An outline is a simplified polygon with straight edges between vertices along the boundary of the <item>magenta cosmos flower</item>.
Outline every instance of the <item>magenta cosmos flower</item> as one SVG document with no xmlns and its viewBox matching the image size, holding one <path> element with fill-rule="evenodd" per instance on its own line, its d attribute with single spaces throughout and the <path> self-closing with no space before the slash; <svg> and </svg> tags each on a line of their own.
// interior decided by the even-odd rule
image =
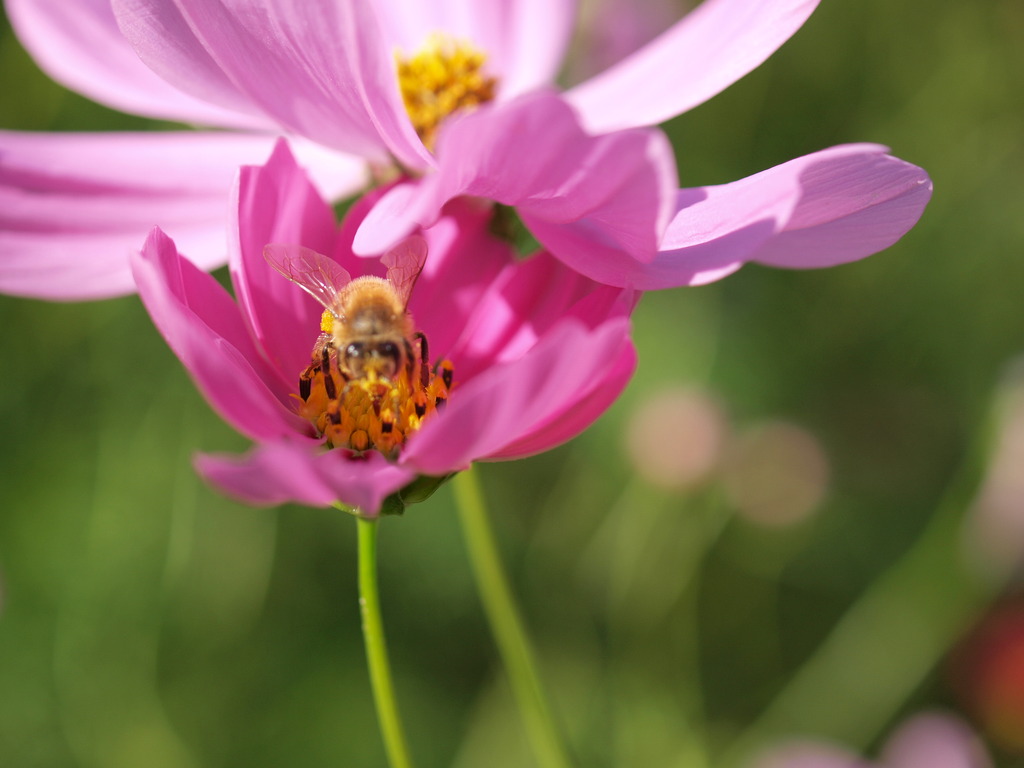
<svg viewBox="0 0 1024 768">
<path fill-rule="evenodd" d="M 125 291 L 129 284 L 121 253 L 152 223 L 164 223 L 194 261 L 207 267 L 220 261 L 221 211 L 215 202 L 237 163 L 264 153 L 272 136 L 283 131 L 306 139 L 296 149 L 329 199 L 348 194 L 366 179 L 366 166 L 396 165 L 411 181 L 395 188 L 359 234 L 357 251 L 379 255 L 411 229 L 435 221 L 446 199 L 470 194 L 514 206 L 547 249 L 579 271 L 604 282 L 650 289 L 709 281 L 750 260 L 787 266 L 821 266 L 861 257 L 892 244 L 917 220 L 931 190 L 924 172 L 886 156 L 879 147 L 848 147 L 810 156 L 733 185 L 677 192 L 672 152 L 661 133 L 643 129 L 701 103 L 761 63 L 800 26 L 817 4 L 815 0 L 709 0 L 636 53 L 558 97 L 547 90 L 562 62 L 576 8 L 571 0 L 397 2 L 246 0 L 84 0 L 71 9 L 56 0 L 6 0 L 20 39 L 54 78 L 106 104 L 153 117 L 227 127 L 232 133 L 132 135 L 125 153 L 118 138 L 0 133 L 0 193 L 13 200 L 0 233 L 0 290 L 54 298 L 83 298 Z M 446 115 L 492 101 L 456 124 Z"/>
<path fill-rule="evenodd" d="M 822 743 L 802 742 L 778 748 L 754 763 L 752 768 L 991 768 L 992 763 L 980 741 L 964 723 L 950 716 L 939 714 L 926 714 L 917 716 L 904 724 L 886 743 L 877 762 L 868 762 L 843 749 Z"/>
<path fill-rule="evenodd" d="M 237 190 L 237 233 L 229 249 L 235 300 L 214 279 L 183 258 L 163 231 L 154 230 L 132 264 L 140 295 L 156 324 L 216 411 L 258 445 L 245 457 L 200 456 L 198 470 L 224 491 L 251 503 L 272 504 L 287 501 L 323 506 L 339 502 L 370 516 L 422 476 L 443 477 L 481 460 L 512 459 L 546 450 L 581 432 L 620 394 L 636 364 L 627 321 L 634 302 L 633 293 L 595 284 L 542 253 L 524 261 L 516 258 L 507 243 L 489 234 L 490 213 L 478 201 L 460 200 L 448 207 L 436 225 L 399 248 L 401 254 L 425 241 L 430 255 L 409 296 L 408 309 L 415 325 L 402 332 L 410 341 L 406 359 L 392 347 L 334 349 L 325 355 L 319 342 L 325 310 L 310 294 L 275 270 L 293 257 L 314 262 L 319 286 L 345 282 L 336 273 L 385 276 L 384 264 L 352 256 L 352 234 L 372 200 L 359 200 L 339 229 L 332 213 L 282 143 L 264 167 L 243 167 Z M 387 364 L 382 373 L 345 376 L 347 367 L 377 364 Z"/>
</svg>

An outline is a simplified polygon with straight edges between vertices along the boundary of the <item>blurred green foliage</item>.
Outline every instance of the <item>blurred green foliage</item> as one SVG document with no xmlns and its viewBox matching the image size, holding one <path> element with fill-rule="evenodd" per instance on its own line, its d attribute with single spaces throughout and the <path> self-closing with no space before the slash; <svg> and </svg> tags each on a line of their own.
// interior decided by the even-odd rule
<svg viewBox="0 0 1024 768">
<path fill-rule="evenodd" d="M 1007 362 L 1024 350 L 1024 6 L 1017 0 L 831 0 L 765 65 L 714 100 L 669 123 L 684 186 L 724 182 L 839 142 L 876 141 L 932 173 L 936 194 L 920 225 L 889 251 L 859 263 L 825 271 L 792 272 L 750 267 L 714 286 L 646 295 L 634 319 L 641 368 L 625 396 L 594 428 L 568 446 L 529 460 L 480 468 L 491 510 L 556 709 L 581 766 L 723 766 L 778 735 L 815 735 L 869 750 L 900 716 L 923 707 L 955 706 L 941 657 L 984 606 L 988 589 L 959 564 L 960 522 L 977 487 L 991 401 Z M 196 479 L 189 460 L 196 450 L 241 452 L 246 445 L 207 408 L 133 296 L 101 303 L 55 305 L 0 296 L 0 426 L 0 765 L 13 767 L 230 768 L 383 765 L 359 636 L 352 520 L 333 510 L 252 510 L 226 500 Z M 448 488 L 381 526 L 382 595 L 401 707 L 420 766 L 530 766 L 527 745 L 472 583 Z M 832 468 L 827 493 L 813 518 L 788 528 L 764 528 L 738 518 L 717 477 L 686 493 L 658 490 L 638 477 L 623 446 L 633 410 L 663 388 L 681 385 L 714 392 L 738 433 L 771 418 L 796 422 L 819 438 Z M 50 83 L 18 46 L 6 25 L 0 31 L 0 128 L 51 130 L 141 129 L 153 123 L 112 113 Z M 844 616 L 861 667 L 815 653 Z M 802 667 L 805 693 L 786 687 Z"/>
</svg>

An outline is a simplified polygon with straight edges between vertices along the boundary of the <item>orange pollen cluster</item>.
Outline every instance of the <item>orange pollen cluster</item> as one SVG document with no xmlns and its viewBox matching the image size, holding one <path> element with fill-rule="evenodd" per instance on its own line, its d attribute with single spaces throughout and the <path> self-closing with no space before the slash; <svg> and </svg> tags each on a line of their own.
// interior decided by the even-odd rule
<svg viewBox="0 0 1024 768">
<path fill-rule="evenodd" d="M 434 35 L 419 52 L 407 58 L 396 52 L 397 75 L 404 104 L 414 127 L 426 147 L 433 149 L 438 129 L 443 120 L 456 111 L 475 107 L 494 99 L 497 79 L 484 73 L 486 56 L 467 44 L 453 42 L 441 35 Z"/>
<path fill-rule="evenodd" d="M 396 458 L 408 436 L 420 428 L 423 422 L 445 404 L 453 384 L 453 366 L 448 360 L 441 361 L 433 371 L 426 363 L 407 366 L 397 374 L 393 380 L 371 374 L 362 378 L 347 380 L 339 370 L 333 354 L 324 358 L 325 363 L 314 362 L 300 377 L 299 414 L 310 421 L 329 447 L 347 449 L 358 455 L 374 449 L 392 459 Z"/>
</svg>

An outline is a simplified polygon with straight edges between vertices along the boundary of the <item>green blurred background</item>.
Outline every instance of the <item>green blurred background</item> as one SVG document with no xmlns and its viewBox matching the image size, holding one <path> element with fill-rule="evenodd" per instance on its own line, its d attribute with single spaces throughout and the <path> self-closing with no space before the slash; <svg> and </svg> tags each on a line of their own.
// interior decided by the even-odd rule
<svg viewBox="0 0 1024 768">
<path fill-rule="evenodd" d="M 949 663 L 949 651 L 1014 580 L 964 565 L 964 532 L 1000 432 L 1011 363 L 1024 348 L 1024 9 L 1020 0 L 825 0 L 803 29 L 765 65 L 714 100 L 669 123 L 684 186 L 728 181 L 833 144 L 872 140 L 930 171 L 936 193 L 919 226 L 889 251 L 854 265 L 796 273 L 751 266 L 713 286 L 646 295 L 634 319 L 641 366 L 625 396 L 593 429 L 563 448 L 526 461 L 480 466 L 479 474 L 556 712 L 581 766 L 733 766 L 776 738 L 811 735 L 872 752 L 905 715 L 935 706 L 960 712 L 983 729 Z M 196 479 L 189 460 L 194 451 L 242 451 L 247 446 L 207 408 L 133 296 L 101 303 L 57 305 L 0 296 L 0 456 L 0 766 L 139 768 L 384 765 L 365 671 L 356 600 L 353 520 L 340 512 L 292 507 L 256 511 L 228 501 Z M 382 595 L 401 707 L 420 766 L 529 766 L 531 755 L 471 578 L 449 488 L 381 526 Z M 637 470 L 627 436 L 640 408 L 668 390 L 725 432 L 712 467 L 681 489 L 660 486 Z M 107 111 L 51 83 L 17 45 L 5 20 L 0 31 L 0 128 L 33 130 L 145 129 L 152 123 Z M 648 427 L 641 448 L 672 450 L 674 436 Z M 998 738 L 991 746 L 1001 767 L 1022 763 Z"/>
</svg>

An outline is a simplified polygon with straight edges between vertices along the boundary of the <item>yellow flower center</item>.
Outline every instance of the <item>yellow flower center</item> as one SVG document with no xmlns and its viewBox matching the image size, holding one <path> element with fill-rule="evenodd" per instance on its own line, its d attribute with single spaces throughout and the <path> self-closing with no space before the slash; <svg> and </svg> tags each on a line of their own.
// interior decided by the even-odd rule
<svg viewBox="0 0 1024 768">
<path fill-rule="evenodd" d="M 439 35 L 433 35 L 419 52 L 408 58 L 396 52 L 398 80 L 404 103 L 413 125 L 425 146 L 433 150 L 439 125 L 446 117 L 459 110 L 472 108 L 494 99 L 497 79 L 484 73 L 486 55 L 465 43 L 457 43 Z"/>
<path fill-rule="evenodd" d="M 333 347 L 328 347 L 326 352 L 315 353 L 314 360 L 300 377 L 299 414 L 310 421 L 329 448 L 342 448 L 361 454 L 374 449 L 392 459 L 396 458 L 409 435 L 418 430 L 425 420 L 443 406 L 453 385 L 453 365 L 445 359 L 432 369 L 426 361 L 414 360 L 390 379 L 377 374 L 371 369 L 365 377 L 347 379 L 338 367 L 337 354 Z"/>
</svg>

